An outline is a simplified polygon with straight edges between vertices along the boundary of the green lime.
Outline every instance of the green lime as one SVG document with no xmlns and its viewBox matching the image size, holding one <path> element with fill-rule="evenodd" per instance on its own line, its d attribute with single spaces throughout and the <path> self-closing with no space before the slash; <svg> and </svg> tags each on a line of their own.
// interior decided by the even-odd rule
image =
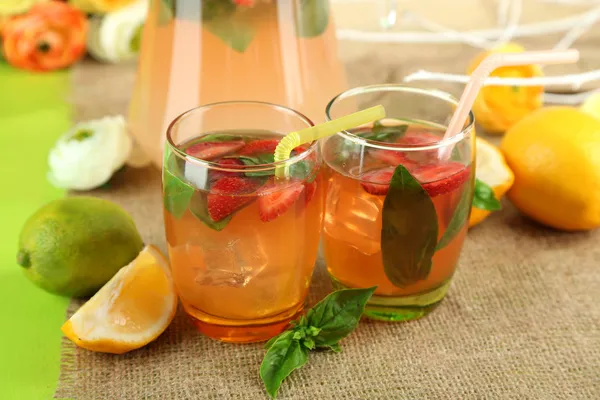
<svg viewBox="0 0 600 400">
<path fill-rule="evenodd" d="M 144 246 L 142 240 L 131 217 L 119 206 L 108 201 L 93 197 L 68 197 L 48 203 L 29 218 L 20 234 L 17 261 L 28 278 L 38 286 L 50 292 L 64 296 L 83 297 L 92 295 L 101 287 L 121 268 L 135 259 Z"/>
</svg>

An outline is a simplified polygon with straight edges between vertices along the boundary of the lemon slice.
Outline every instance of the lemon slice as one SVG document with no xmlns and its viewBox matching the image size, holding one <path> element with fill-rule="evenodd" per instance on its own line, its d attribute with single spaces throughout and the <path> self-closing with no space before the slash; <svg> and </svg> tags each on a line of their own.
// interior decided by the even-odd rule
<svg viewBox="0 0 600 400">
<path fill-rule="evenodd" d="M 496 198 L 499 199 L 509 190 L 514 181 L 514 175 L 508 166 L 502 153 L 497 147 L 483 139 L 476 137 L 476 178 L 490 186 L 493 190 Z M 477 224 L 487 217 L 491 212 L 473 207 L 471 213 L 469 222 L 469 226 L 473 226 Z"/>
<path fill-rule="evenodd" d="M 149 245 L 143 249 L 135 260 L 121 269 L 87 302 L 61 327 L 63 333 L 78 346 L 93 351 L 120 354 L 139 348 L 156 339 L 167 327 L 174 317 L 177 306 L 177 299 L 167 260 L 156 247 Z"/>
</svg>

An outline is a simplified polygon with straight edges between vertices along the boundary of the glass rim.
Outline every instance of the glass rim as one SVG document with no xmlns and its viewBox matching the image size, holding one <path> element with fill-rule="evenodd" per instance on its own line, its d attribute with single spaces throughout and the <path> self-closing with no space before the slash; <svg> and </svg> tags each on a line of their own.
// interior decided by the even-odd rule
<svg viewBox="0 0 600 400">
<path fill-rule="evenodd" d="M 413 145 L 390 143 L 367 139 L 363 138 L 345 130 L 335 133 L 338 135 L 357 144 L 368 147 L 386 150 L 401 151 L 420 151 L 435 150 L 456 144 L 472 133 L 475 121 L 472 110 L 468 114 L 469 118 L 467 124 L 460 132 L 453 136 L 428 145 L 419 144 Z M 326 121 L 332 121 L 331 110 L 334 105 L 341 100 L 359 95 L 368 93 L 389 92 L 401 92 L 419 94 L 428 96 L 432 96 L 452 104 L 457 105 L 459 101 L 455 97 L 448 93 L 437 89 L 428 89 L 418 88 L 401 84 L 380 84 L 361 86 L 350 89 L 340 93 L 331 99 L 327 105 L 325 111 Z"/>
<path fill-rule="evenodd" d="M 303 160 L 318 148 L 317 141 L 313 141 L 306 150 L 291 157 L 286 160 L 271 163 L 254 165 L 245 165 L 234 168 L 230 168 L 224 167 L 217 162 L 205 160 L 188 154 L 174 143 L 172 136 L 172 131 L 187 118 L 200 111 L 215 107 L 241 105 L 255 105 L 269 107 L 296 117 L 306 123 L 308 128 L 314 126 L 313 121 L 300 112 L 285 106 L 268 102 L 247 100 L 235 100 L 231 101 L 226 101 L 210 103 L 192 108 L 178 115 L 169 125 L 167 129 L 166 138 L 167 144 L 176 155 L 182 159 L 207 168 L 227 172 L 260 172 L 269 171 L 282 166 L 289 166 L 297 163 Z"/>
</svg>

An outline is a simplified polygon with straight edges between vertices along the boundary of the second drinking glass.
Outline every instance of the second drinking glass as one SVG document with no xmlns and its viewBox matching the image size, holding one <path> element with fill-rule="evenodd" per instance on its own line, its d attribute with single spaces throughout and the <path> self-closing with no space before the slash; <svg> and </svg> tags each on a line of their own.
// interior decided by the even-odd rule
<svg viewBox="0 0 600 400">
<path fill-rule="evenodd" d="M 322 141 L 323 157 L 328 167 L 328 180 L 324 224 L 324 249 L 328 271 L 336 288 L 354 288 L 378 286 L 365 311 L 368 317 L 389 321 L 414 319 L 427 314 L 444 298 L 455 270 L 467 230 L 467 223 L 472 200 L 474 173 L 474 134 L 472 113 L 460 134 L 443 140 L 444 132 L 458 102 L 446 93 L 394 85 L 379 85 L 352 89 L 332 99 L 327 108 L 327 119 L 335 119 L 357 108 L 365 108 L 380 104 L 384 106 L 388 117 L 371 125 L 339 133 Z"/>
<path fill-rule="evenodd" d="M 173 277 L 184 308 L 200 331 L 208 336 L 230 342 L 249 342 L 266 340 L 285 329 L 289 321 L 302 310 L 317 256 L 322 220 L 322 201 L 321 160 L 316 143 L 296 148 L 288 161 L 274 163 L 273 154 L 281 135 L 312 126 L 312 122 L 302 115 L 288 108 L 261 102 L 225 102 L 199 107 L 180 116 L 169 127 L 163 167 L 163 192 L 166 235 Z M 281 165 L 289 165 L 289 175 L 286 179 L 274 178 L 275 168 Z"/>
</svg>

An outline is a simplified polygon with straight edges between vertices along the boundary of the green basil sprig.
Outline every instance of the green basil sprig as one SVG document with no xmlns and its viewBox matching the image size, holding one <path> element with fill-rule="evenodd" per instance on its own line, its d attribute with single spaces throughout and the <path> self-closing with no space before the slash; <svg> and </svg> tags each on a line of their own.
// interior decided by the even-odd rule
<svg viewBox="0 0 600 400">
<path fill-rule="evenodd" d="M 292 328 L 271 339 L 265 346 L 268 349 L 260 368 L 260 376 L 270 397 L 275 398 L 282 381 L 295 370 L 303 366 L 308 360 L 310 350 L 318 349 L 327 349 L 336 352 L 342 351 L 338 342 L 351 333 L 357 326 L 366 304 L 377 287 L 373 287 L 365 289 L 346 289 L 337 291 L 330 294 L 308 311 L 307 315 L 292 323 Z"/>
</svg>

